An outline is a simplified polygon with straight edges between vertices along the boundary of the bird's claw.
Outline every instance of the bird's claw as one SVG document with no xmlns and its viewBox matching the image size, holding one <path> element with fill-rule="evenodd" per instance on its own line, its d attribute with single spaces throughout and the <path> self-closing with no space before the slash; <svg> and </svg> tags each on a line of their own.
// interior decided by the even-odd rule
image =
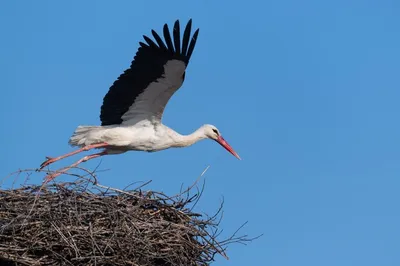
<svg viewBox="0 0 400 266">
<path fill-rule="evenodd" d="M 46 161 L 45 161 L 41 164 L 39 169 L 36 170 L 39 171 L 48 165 L 54 162 L 55 162 L 55 158 L 46 156 Z"/>
</svg>

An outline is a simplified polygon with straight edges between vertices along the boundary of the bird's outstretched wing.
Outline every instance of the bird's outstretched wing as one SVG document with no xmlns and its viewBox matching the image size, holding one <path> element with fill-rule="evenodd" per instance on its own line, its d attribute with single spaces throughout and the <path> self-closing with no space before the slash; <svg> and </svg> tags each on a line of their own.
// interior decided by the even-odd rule
<svg viewBox="0 0 400 266">
<path fill-rule="evenodd" d="M 191 30 L 192 20 L 190 19 L 185 28 L 183 35 L 182 44 L 181 42 L 179 21 L 177 20 L 174 25 L 172 37 L 171 36 L 167 24 L 164 25 L 163 31 L 165 43 L 153 29 L 152 32 L 155 42 L 145 35 L 143 37 L 146 43 L 139 42 L 140 46 L 131 64 L 130 68 L 124 71 L 110 88 L 103 100 L 100 117 L 103 126 L 119 124 L 133 125 L 143 120 L 161 120 L 164 109 L 172 95 L 178 90 L 184 81 L 185 71 L 195 46 L 199 30 L 198 28 L 191 38 Z"/>
</svg>

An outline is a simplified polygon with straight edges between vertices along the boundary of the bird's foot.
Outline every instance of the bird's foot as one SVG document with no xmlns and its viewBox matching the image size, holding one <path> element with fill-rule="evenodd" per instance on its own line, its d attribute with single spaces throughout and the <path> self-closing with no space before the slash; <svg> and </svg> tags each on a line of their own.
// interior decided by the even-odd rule
<svg viewBox="0 0 400 266">
<path fill-rule="evenodd" d="M 46 156 L 46 161 L 45 161 L 41 164 L 39 169 L 36 170 L 39 171 L 41 170 L 48 165 L 55 162 L 56 160 L 57 162 L 57 158 L 50 157 Z"/>
</svg>

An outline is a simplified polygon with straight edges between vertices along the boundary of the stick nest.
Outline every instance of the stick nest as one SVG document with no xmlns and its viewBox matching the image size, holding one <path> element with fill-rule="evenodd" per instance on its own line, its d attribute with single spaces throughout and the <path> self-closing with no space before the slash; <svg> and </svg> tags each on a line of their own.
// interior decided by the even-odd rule
<svg viewBox="0 0 400 266">
<path fill-rule="evenodd" d="M 140 188 L 128 191 L 106 188 L 80 179 L 80 181 L 65 183 L 53 183 L 40 186 L 31 186 L 25 185 L 16 189 L 0 189 L 0 265 L 9 265 L 138 265 L 142 266 L 153 265 L 209 265 L 217 253 L 225 257 L 225 250 L 228 243 L 250 241 L 243 237 L 232 236 L 222 241 L 217 240 L 219 233 L 219 215 L 205 216 L 191 211 L 199 199 L 202 190 L 192 196 L 188 194 L 193 187 L 170 198 L 162 193 L 152 191 L 144 193 Z M 222 203 L 217 213 L 221 211 Z"/>
</svg>

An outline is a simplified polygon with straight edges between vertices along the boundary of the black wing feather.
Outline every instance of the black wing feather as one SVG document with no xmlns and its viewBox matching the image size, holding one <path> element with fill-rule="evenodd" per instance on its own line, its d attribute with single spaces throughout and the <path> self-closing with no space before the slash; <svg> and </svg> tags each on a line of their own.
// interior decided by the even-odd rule
<svg viewBox="0 0 400 266">
<path fill-rule="evenodd" d="M 139 42 L 139 45 L 142 47 L 150 47 L 148 45 L 142 42 Z"/>
<path fill-rule="evenodd" d="M 190 19 L 184 31 L 182 50 L 180 48 L 180 42 L 179 21 L 175 22 L 173 36 L 176 50 L 174 48 L 170 33 L 167 24 L 163 26 L 164 43 L 159 35 L 153 30 L 152 34 L 157 44 L 147 36 L 143 36 L 146 43 L 139 42 L 139 47 L 129 69 L 125 70 L 112 85 L 103 100 L 100 116 L 102 126 L 121 124 L 123 115 L 129 110 L 130 106 L 134 104 L 135 100 L 147 87 L 151 83 L 155 81 L 163 75 L 164 71 L 164 65 L 170 60 L 181 60 L 187 65 L 189 61 L 195 45 L 198 33 L 197 29 L 190 42 L 191 21 Z M 189 50 L 185 52 L 189 44 Z"/>
<path fill-rule="evenodd" d="M 160 46 L 158 47 L 165 49 L 163 50 L 167 50 L 167 47 L 166 46 L 159 35 L 153 30 L 151 31 L 153 36 L 157 42 L 157 44 Z"/>
<path fill-rule="evenodd" d="M 167 46 L 169 51 L 175 52 L 174 49 L 170 34 L 169 29 L 167 24 L 165 24 L 163 30 L 163 32 L 166 43 Z"/>
<path fill-rule="evenodd" d="M 191 30 L 192 20 L 190 19 L 185 28 L 183 37 L 182 50 L 182 54 L 186 54 L 189 43 Z"/>
<path fill-rule="evenodd" d="M 153 40 L 152 40 L 148 37 L 144 35 L 143 37 L 150 47 L 155 48 L 153 49 L 160 48 L 156 45 L 158 44 L 155 44 Z"/>
<path fill-rule="evenodd" d="M 191 55 L 193 52 L 197 39 L 199 33 L 199 29 L 197 29 L 194 34 L 190 43 L 188 51 L 186 56 L 189 58 L 191 57 Z"/>
<path fill-rule="evenodd" d="M 175 47 L 175 51 L 176 53 L 180 53 L 181 52 L 180 47 L 180 29 L 179 20 L 177 20 L 174 25 L 173 32 L 174 41 Z"/>
</svg>

